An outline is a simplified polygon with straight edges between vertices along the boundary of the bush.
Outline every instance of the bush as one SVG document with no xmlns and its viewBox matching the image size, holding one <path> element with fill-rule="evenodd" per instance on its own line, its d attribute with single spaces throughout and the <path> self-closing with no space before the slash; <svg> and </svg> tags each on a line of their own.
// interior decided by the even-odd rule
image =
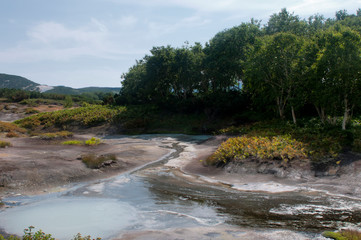
<svg viewBox="0 0 361 240">
<path fill-rule="evenodd" d="M 12 146 L 11 145 L 11 143 L 9 142 L 4 141 L 0 141 L 0 148 L 4 148 Z"/>
<path fill-rule="evenodd" d="M 339 232 L 333 232 L 327 231 L 322 234 L 324 237 L 329 238 L 336 240 L 361 240 L 361 232 L 356 230 L 344 229 L 346 230 L 342 230 Z"/>
<path fill-rule="evenodd" d="M 210 156 L 207 160 L 207 164 L 214 165 L 221 163 L 226 164 L 230 161 L 235 160 L 243 160 L 249 158 L 263 159 L 267 159 L 282 160 L 286 162 L 295 158 L 304 159 L 307 157 L 307 152 L 304 144 L 294 139 L 287 135 L 283 136 L 279 136 L 270 138 L 268 137 L 256 137 L 246 136 L 231 138 L 225 142 L 217 149 L 215 153 Z"/>
<path fill-rule="evenodd" d="M 92 146 L 99 145 L 101 142 L 101 140 L 97 138 L 93 137 L 90 139 L 85 141 L 85 145 Z"/>
<path fill-rule="evenodd" d="M 12 132 L 25 133 L 28 131 L 25 129 L 20 127 L 15 124 L 7 122 L 4 122 L 0 121 L 0 132 Z"/>
<path fill-rule="evenodd" d="M 6 137 L 11 138 L 15 137 L 19 137 L 19 135 L 15 132 L 11 131 L 7 133 L 6 136 Z"/>
</svg>

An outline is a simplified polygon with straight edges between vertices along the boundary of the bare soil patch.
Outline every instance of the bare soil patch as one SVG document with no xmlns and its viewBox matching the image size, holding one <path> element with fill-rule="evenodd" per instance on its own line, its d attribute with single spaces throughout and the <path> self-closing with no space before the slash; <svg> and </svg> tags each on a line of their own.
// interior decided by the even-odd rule
<svg viewBox="0 0 361 240">
<path fill-rule="evenodd" d="M 167 153 L 169 151 L 145 140 L 126 139 L 122 144 L 118 144 L 120 140 L 102 140 L 102 143 L 96 146 L 90 146 L 62 145 L 60 140 L 44 140 L 37 137 L 27 137 L 23 138 L 4 139 L 10 142 L 13 146 L 0 150 L 0 197 L 17 193 L 26 194 L 33 194 L 45 191 L 52 191 L 53 188 L 76 182 L 107 178 L 153 161 L 155 161 Z M 111 154 L 117 159 L 110 164 L 99 169 L 89 169 L 81 160 L 81 155 L 90 153 L 97 156 Z M 95 135 L 76 135 L 73 139 L 85 140 Z"/>
</svg>

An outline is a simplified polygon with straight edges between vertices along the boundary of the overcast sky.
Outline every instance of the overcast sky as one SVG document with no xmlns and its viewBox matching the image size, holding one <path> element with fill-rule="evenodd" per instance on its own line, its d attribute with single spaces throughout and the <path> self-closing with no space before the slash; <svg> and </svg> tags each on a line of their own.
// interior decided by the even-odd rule
<svg viewBox="0 0 361 240">
<path fill-rule="evenodd" d="M 345 8 L 349 14 L 355 14 L 357 9 L 361 7 L 361 0 L 227 0 L 0 0 L 0 73 L 19 75 L 41 84 L 55 86 L 62 85 L 74 87 L 102 86 L 111 87 L 120 87 L 120 76 L 135 64 L 135 60 L 140 59 L 147 54 L 153 46 L 169 45 L 180 48 L 186 40 L 190 43 L 199 42 L 203 44 L 208 41 L 218 32 L 249 21 L 252 17 L 266 23 L 270 15 L 278 13 L 283 7 L 304 19 L 317 12 L 327 17 L 334 17 L 335 12 Z"/>
</svg>

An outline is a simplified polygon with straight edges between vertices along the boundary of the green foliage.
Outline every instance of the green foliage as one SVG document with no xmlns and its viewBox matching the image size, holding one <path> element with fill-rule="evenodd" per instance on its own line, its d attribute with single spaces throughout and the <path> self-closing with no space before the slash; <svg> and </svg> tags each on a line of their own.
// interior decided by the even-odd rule
<svg viewBox="0 0 361 240">
<path fill-rule="evenodd" d="M 0 148 L 4 148 L 12 146 L 11 145 L 11 143 L 9 142 L 4 141 L 0 141 Z"/>
<path fill-rule="evenodd" d="M 12 236 L 5 238 L 0 234 L 0 240 L 55 240 L 55 238 L 53 238 L 51 234 L 47 234 L 42 231 L 43 230 L 39 230 L 36 232 L 31 231 L 36 227 L 31 226 L 24 230 L 24 234 L 22 237 Z M 87 236 L 81 237 L 83 236 L 79 233 L 71 240 L 92 240 L 91 236 Z M 96 240 L 101 240 L 101 238 L 97 238 Z"/>
<path fill-rule="evenodd" d="M 95 154 L 91 153 L 89 154 L 83 155 L 81 158 L 83 163 L 89 168 L 94 169 L 99 169 L 102 165 L 105 162 L 109 160 L 115 161 L 116 160 L 116 156 L 112 154 L 108 155 L 104 155 L 96 156 Z"/>
<path fill-rule="evenodd" d="M 61 143 L 64 145 L 84 145 L 84 141 L 76 140 L 68 140 L 70 141 L 65 141 Z"/>
<path fill-rule="evenodd" d="M 307 156 L 307 152 L 304 144 L 296 140 L 291 138 L 290 136 L 284 135 L 270 138 L 268 137 L 256 137 L 246 136 L 231 138 L 225 142 L 221 144 L 217 151 L 206 160 L 207 164 L 214 165 L 222 162 L 225 164 L 231 161 L 238 161 L 243 160 L 249 158 L 253 158 L 261 160 L 269 159 L 270 160 L 282 160 L 285 162 L 296 158 L 299 159 L 305 159 Z"/>
<path fill-rule="evenodd" d="M 345 229 L 338 232 L 333 232 L 327 231 L 321 234 L 325 237 L 328 238 L 330 238 L 336 240 L 361 240 L 361 232 L 356 230 Z"/>
<path fill-rule="evenodd" d="M 103 142 L 100 139 L 93 137 L 90 139 L 85 141 L 77 140 L 71 140 L 62 142 L 63 145 L 80 145 L 95 146 L 100 144 Z"/>
<path fill-rule="evenodd" d="M 65 108 L 69 108 L 73 107 L 73 101 L 71 96 L 67 95 L 65 98 L 64 102 L 64 106 Z"/>
<path fill-rule="evenodd" d="M 345 146 L 353 145 L 356 150 L 361 138 L 361 129 L 353 128 L 352 131 L 343 131 L 340 129 L 330 125 L 325 125 L 315 118 L 310 120 L 304 120 L 300 122 L 298 126 L 286 122 L 278 121 L 259 122 L 247 125 L 243 125 L 238 127 L 229 127 L 218 132 L 222 134 L 237 134 L 235 135 L 245 134 L 249 137 L 265 137 L 270 138 L 282 136 L 288 136 L 303 144 L 303 147 L 309 159 L 316 162 L 326 158 L 336 158 Z"/>
<path fill-rule="evenodd" d="M 40 113 L 14 122 L 25 128 L 33 130 L 38 129 L 45 129 L 50 127 L 54 127 L 65 128 L 70 125 L 75 124 L 84 127 L 89 127 L 96 126 L 103 123 L 112 122 L 114 117 L 125 109 L 121 107 L 115 108 L 106 106 L 96 105 L 91 105 L 89 106 L 76 108 L 74 109 L 67 109 L 51 112 Z"/>
<path fill-rule="evenodd" d="M 100 144 L 101 142 L 101 140 L 97 138 L 93 137 L 90 139 L 85 141 L 85 145 L 91 146 L 95 146 Z"/>
</svg>

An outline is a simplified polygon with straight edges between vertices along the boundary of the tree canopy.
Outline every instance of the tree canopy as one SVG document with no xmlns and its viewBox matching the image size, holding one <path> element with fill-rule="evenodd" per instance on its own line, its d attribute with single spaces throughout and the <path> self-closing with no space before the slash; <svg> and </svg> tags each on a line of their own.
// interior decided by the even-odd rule
<svg viewBox="0 0 361 240">
<path fill-rule="evenodd" d="M 293 122 L 297 123 L 297 116 L 303 117 L 304 113 L 318 115 L 322 122 L 336 123 L 335 118 L 342 118 L 342 128 L 345 129 L 355 110 L 360 109 L 361 101 L 358 93 L 361 89 L 361 9 L 356 10 L 356 14 L 348 14 L 346 10 L 337 11 L 334 18 L 327 19 L 319 14 L 312 15 L 306 20 L 284 9 L 279 12 L 271 15 L 267 23 L 262 26 L 259 21 L 253 19 L 249 22 L 219 32 L 203 46 L 199 43 L 189 44 L 176 48 L 169 46 L 153 47 L 148 54 L 122 75 L 122 89 L 116 101 L 121 104 L 138 104 L 151 103 L 176 109 L 180 106 L 187 106 L 196 111 L 208 111 L 216 114 L 225 113 L 235 114 L 247 111 L 257 111 L 269 114 L 269 117 L 278 117 L 282 119 L 292 118 Z"/>
</svg>

